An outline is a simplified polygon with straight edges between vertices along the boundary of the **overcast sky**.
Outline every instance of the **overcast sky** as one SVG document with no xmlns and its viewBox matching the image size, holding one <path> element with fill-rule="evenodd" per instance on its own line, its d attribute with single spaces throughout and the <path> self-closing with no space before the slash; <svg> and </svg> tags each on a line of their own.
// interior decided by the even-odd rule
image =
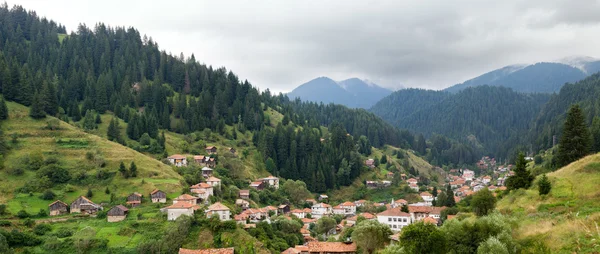
<svg viewBox="0 0 600 254">
<path fill-rule="evenodd" d="M 186 57 L 194 53 L 197 60 L 217 67 L 224 66 L 262 89 L 268 88 L 277 92 L 286 92 L 303 83 L 319 76 L 327 76 L 337 80 L 355 77 L 367 79 L 386 87 L 396 89 L 401 86 L 440 89 L 463 81 L 488 71 L 511 64 L 550 61 L 573 55 L 600 56 L 600 2 L 592 0 L 452 1 L 445 0 L 385 1 L 297 1 L 285 0 L 263 1 L 155 1 L 138 1 L 120 0 L 86 1 L 8 0 L 8 5 L 19 4 L 30 10 L 66 25 L 68 30 L 75 29 L 80 22 L 91 26 L 100 21 L 112 26 L 132 26 L 157 41 L 162 49 L 175 54 L 183 52 Z"/>
</svg>

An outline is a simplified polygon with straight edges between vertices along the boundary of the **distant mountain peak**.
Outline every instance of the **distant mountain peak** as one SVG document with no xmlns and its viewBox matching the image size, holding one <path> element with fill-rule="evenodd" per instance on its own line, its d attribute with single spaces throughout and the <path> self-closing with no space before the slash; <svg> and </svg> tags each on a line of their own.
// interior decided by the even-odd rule
<svg viewBox="0 0 600 254">
<path fill-rule="evenodd" d="M 590 63 L 595 62 L 600 60 L 600 59 L 588 56 L 587 56 L 573 55 L 575 56 L 570 56 L 562 58 L 555 62 L 560 63 L 568 65 L 581 70 L 586 73 L 588 73 L 587 65 Z"/>
</svg>

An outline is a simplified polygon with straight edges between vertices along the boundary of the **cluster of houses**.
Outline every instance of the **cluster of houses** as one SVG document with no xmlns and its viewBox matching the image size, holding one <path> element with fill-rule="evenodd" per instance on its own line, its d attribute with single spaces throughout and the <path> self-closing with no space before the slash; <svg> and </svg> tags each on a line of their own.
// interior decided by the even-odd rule
<svg viewBox="0 0 600 254">
<path fill-rule="evenodd" d="M 193 162 L 200 166 L 207 167 L 216 167 L 216 159 L 211 155 L 215 155 L 219 152 L 216 146 L 209 146 L 204 149 L 208 155 L 195 155 L 191 158 L 193 158 Z M 182 167 L 188 165 L 188 158 L 184 155 L 179 154 L 175 154 L 168 157 L 167 156 L 167 160 L 173 165 L 177 167 Z M 236 155 L 236 150 L 230 147 L 225 150 L 232 154 Z"/>
<path fill-rule="evenodd" d="M 453 190 L 455 195 L 455 199 L 457 202 L 461 199 L 485 188 L 486 188 L 493 192 L 497 190 L 506 190 L 504 183 L 507 178 L 514 173 L 505 167 L 499 167 L 506 173 L 502 176 L 498 173 L 499 169 L 495 169 L 493 176 L 487 175 L 476 177 L 474 171 L 466 169 L 462 170 L 456 169 L 451 169 L 446 179 Z"/>
</svg>

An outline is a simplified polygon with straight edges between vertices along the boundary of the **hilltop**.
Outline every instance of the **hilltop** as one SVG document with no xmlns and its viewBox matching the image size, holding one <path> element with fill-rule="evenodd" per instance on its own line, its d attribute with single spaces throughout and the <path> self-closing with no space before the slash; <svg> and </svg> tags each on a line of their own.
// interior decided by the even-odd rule
<svg viewBox="0 0 600 254">
<path fill-rule="evenodd" d="M 552 253 L 563 252 L 593 253 L 598 250 L 598 243 L 600 236 L 598 229 L 600 222 L 600 190 L 597 186 L 600 181 L 600 153 L 583 158 L 547 175 L 552 183 L 551 193 L 544 198 L 539 195 L 536 186 L 526 190 L 514 191 L 500 199 L 496 207 L 503 213 L 510 215 L 518 222 L 518 229 L 512 233 L 521 240 L 541 241 L 551 249 Z"/>
</svg>

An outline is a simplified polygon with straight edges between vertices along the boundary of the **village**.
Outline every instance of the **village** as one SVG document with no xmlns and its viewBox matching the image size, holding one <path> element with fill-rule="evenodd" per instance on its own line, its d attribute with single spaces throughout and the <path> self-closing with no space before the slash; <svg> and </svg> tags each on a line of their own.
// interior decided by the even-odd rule
<svg viewBox="0 0 600 254">
<path fill-rule="evenodd" d="M 200 171 L 205 181 L 189 186 L 189 192 L 172 199 L 170 205 L 165 191 L 156 189 L 147 194 L 149 202 L 166 205 L 159 210 L 165 214 L 168 221 L 174 221 L 183 216 L 193 216 L 197 213 L 204 213 L 207 218 L 214 217 L 222 221 L 234 221 L 245 229 L 255 228 L 257 223 L 264 222 L 270 223 L 275 216 L 283 216 L 288 219 L 297 218 L 304 224 L 300 231 L 306 244 L 292 247 L 282 252 L 287 254 L 310 253 L 356 253 L 358 247 L 349 239 L 340 239 L 336 242 L 324 241 L 323 235 L 316 234 L 314 230 L 315 225 L 320 218 L 337 216 L 343 219 L 328 232 L 324 232 L 326 237 L 338 237 L 347 228 L 353 227 L 360 220 L 375 220 L 389 227 L 392 231 L 391 241 L 397 241 L 402 228 L 419 221 L 441 226 L 443 219 L 453 219 L 457 214 L 448 214 L 442 219 L 445 206 L 436 206 L 437 197 L 442 191 L 420 183 L 417 177 L 407 178 L 407 174 L 400 174 L 401 184 L 409 187 L 412 192 L 417 193 L 420 198 L 418 202 L 409 202 L 403 199 L 393 199 L 383 202 L 372 202 L 364 200 L 351 200 L 335 204 L 329 202 L 330 198 L 325 194 L 320 194 L 314 198 L 306 199 L 304 207 L 293 207 L 289 204 L 280 204 L 276 206 L 252 207 L 250 200 L 251 189 L 258 192 L 268 189 L 276 190 L 280 188 L 280 179 L 272 175 L 249 181 L 249 189 L 239 190 L 235 204 L 240 212 L 236 214 L 233 209 L 220 202 L 210 203 L 211 198 L 222 186 L 222 181 L 213 174 L 217 161 L 209 155 L 217 154 L 217 147 L 206 147 L 207 156 L 201 155 L 193 156 L 193 163 L 202 167 Z M 493 192 L 505 190 L 504 180 L 512 174 L 512 165 L 498 167 L 493 159 L 484 157 L 476 165 L 483 173 L 491 169 L 492 174 L 475 177 L 475 171 L 467 169 L 449 169 L 445 179 L 445 186 L 450 187 L 454 193 L 453 197 L 456 203 L 480 190 L 486 188 Z M 81 196 L 69 204 L 57 199 L 49 205 L 49 216 L 57 216 L 69 214 L 80 214 L 92 216 L 105 209 L 102 205 L 95 203 L 85 196 Z M 106 213 L 106 220 L 111 223 L 117 223 L 126 219 L 130 210 L 139 206 L 145 201 L 144 194 L 135 192 L 127 196 L 125 203 L 113 206 Z M 234 253 L 233 248 L 196 250 L 180 249 L 179 253 Z M 169 162 L 176 167 L 188 166 L 188 157 L 176 154 L 168 157 Z M 367 188 L 386 188 L 392 184 L 390 180 L 364 182 Z M 366 205 L 376 207 L 380 212 L 376 213 L 363 211 Z M 364 162 L 366 167 L 372 168 L 372 158 Z M 227 152 L 235 153 L 235 149 L 227 148 Z M 387 178 L 393 178 L 393 173 L 389 172 Z"/>
</svg>

